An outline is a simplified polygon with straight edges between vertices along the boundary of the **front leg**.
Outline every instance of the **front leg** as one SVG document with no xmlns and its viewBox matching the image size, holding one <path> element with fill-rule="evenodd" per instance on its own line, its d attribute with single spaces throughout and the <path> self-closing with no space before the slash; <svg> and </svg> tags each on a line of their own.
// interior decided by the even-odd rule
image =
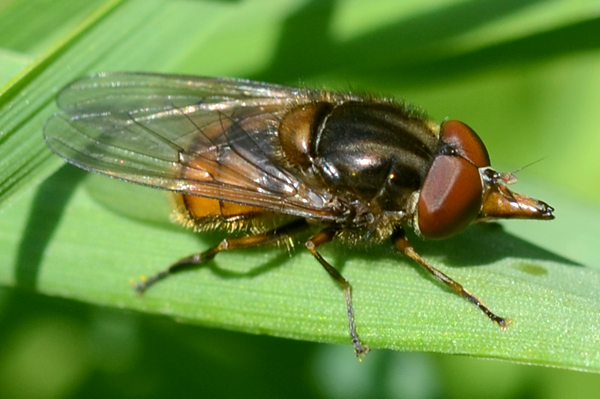
<svg viewBox="0 0 600 399">
<path fill-rule="evenodd" d="M 417 253 L 406 237 L 404 230 L 400 228 L 393 233 L 392 239 L 395 245 L 403 254 L 417 262 L 420 265 L 436 279 L 451 288 L 457 294 L 471 302 L 484 312 L 492 321 L 499 325 L 501 329 L 505 329 L 511 322 L 511 320 L 497 315 L 478 298 L 466 290 L 462 285 L 431 265 Z"/>
</svg>

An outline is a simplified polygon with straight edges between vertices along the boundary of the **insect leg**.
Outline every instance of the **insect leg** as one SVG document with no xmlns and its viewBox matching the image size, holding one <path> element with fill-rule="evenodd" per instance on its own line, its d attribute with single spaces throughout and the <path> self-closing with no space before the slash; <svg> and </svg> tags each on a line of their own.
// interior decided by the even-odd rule
<svg viewBox="0 0 600 399">
<path fill-rule="evenodd" d="M 403 254 L 417 262 L 436 279 L 451 288 L 457 294 L 471 302 L 484 312 L 491 320 L 499 325 L 503 330 L 511 323 L 511 319 L 503 318 L 497 315 L 478 298 L 466 290 L 462 285 L 431 265 L 416 252 L 414 248 L 407 239 L 403 230 L 399 228 L 394 234 L 392 238 L 395 245 Z"/>
<path fill-rule="evenodd" d="M 319 246 L 332 240 L 336 233 L 335 229 L 330 228 L 326 228 L 309 239 L 305 244 L 308 249 L 312 254 L 321 264 L 330 275 L 333 278 L 340 284 L 344 291 L 346 302 L 349 331 L 356 355 L 360 357 L 369 352 L 369 347 L 364 345 L 363 344 L 358 336 L 355 324 L 351 295 L 351 287 L 348 281 L 331 265 L 320 255 L 316 248 Z"/>
<path fill-rule="evenodd" d="M 224 251 L 273 245 L 281 242 L 287 239 L 291 236 L 302 232 L 309 228 L 309 226 L 304 219 L 299 219 L 264 233 L 236 238 L 225 238 L 217 245 L 203 252 L 194 254 L 185 258 L 181 259 L 166 269 L 134 285 L 134 289 L 140 294 L 159 281 L 176 272 L 194 267 L 212 260 L 219 252 Z"/>
</svg>

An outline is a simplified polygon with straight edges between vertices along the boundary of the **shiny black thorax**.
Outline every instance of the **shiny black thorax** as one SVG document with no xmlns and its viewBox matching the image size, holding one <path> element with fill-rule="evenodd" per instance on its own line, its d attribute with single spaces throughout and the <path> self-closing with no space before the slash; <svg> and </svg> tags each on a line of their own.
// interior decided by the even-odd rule
<svg viewBox="0 0 600 399">
<path fill-rule="evenodd" d="M 410 195 L 419 189 L 439 147 L 438 137 L 427 126 L 424 120 L 412 115 L 402 108 L 394 104 L 380 103 L 366 104 L 362 102 L 349 101 L 335 106 L 328 103 L 317 114 L 313 124 L 309 150 L 313 163 L 313 167 L 328 188 L 335 190 L 336 195 L 343 197 L 350 201 L 354 199 L 361 201 L 371 210 L 384 211 L 401 211 L 406 210 L 407 201 Z"/>
</svg>

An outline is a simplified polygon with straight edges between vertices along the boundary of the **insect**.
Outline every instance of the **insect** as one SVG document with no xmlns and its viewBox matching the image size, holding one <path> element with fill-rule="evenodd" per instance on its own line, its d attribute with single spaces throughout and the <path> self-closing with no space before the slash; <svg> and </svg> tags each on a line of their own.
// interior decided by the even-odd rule
<svg viewBox="0 0 600 399">
<path fill-rule="evenodd" d="M 424 238 L 440 239 L 453 235 L 472 223 L 502 218 L 553 219 L 553 208 L 541 201 L 510 191 L 507 185 L 516 181 L 514 174 L 496 172 L 490 165 L 489 153 L 478 135 L 466 124 L 451 119 L 437 125 L 416 108 L 388 99 L 303 88 L 295 88 L 240 79 L 196 77 L 137 73 L 105 73 L 77 80 L 60 92 L 57 102 L 62 111 L 49 119 L 45 127 L 45 141 L 52 151 L 78 167 L 123 180 L 174 192 L 181 222 L 198 231 L 219 229 L 238 234 L 224 239 L 215 247 L 182 259 L 134 287 L 140 293 L 172 273 L 210 261 L 222 251 L 289 243 L 299 239 L 343 290 L 347 307 L 349 333 L 357 356 L 369 352 L 356 332 L 350 284 L 319 252 L 319 246 L 338 238 L 352 245 L 362 241 L 377 243 L 389 239 L 400 252 L 415 261 L 435 278 L 481 309 L 490 319 L 504 329 L 511 321 L 496 314 L 474 295 L 421 257 L 407 239 L 403 230 L 408 226 Z"/>
</svg>

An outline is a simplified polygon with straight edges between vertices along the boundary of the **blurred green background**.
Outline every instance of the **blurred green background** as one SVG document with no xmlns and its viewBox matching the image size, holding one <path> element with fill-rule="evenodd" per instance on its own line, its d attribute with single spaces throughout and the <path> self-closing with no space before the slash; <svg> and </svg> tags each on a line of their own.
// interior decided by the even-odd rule
<svg viewBox="0 0 600 399">
<path fill-rule="evenodd" d="M 437 121 L 447 117 L 465 121 L 483 136 L 495 166 L 511 171 L 538 159 L 544 160 L 520 172 L 519 191 L 543 198 L 556 207 L 558 219 L 550 224 L 512 222 L 504 224 L 506 230 L 587 267 L 598 268 L 600 197 L 600 129 L 596 120 L 600 97 L 600 2 L 596 1 L 329 1 L 314 0 L 266 1 L 167 0 L 93 1 L 0 0 L 0 84 L 6 83 L 0 102 L 4 122 L 0 134 L 31 125 L 30 149 L 38 148 L 45 113 L 11 127 L 11 112 L 20 112 L 19 96 L 27 96 L 26 106 L 41 109 L 49 106 L 56 91 L 76 76 L 102 70 L 136 70 L 250 78 L 278 83 L 342 89 L 354 88 L 397 96 L 424 107 Z M 359 364 L 348 346 L 309 343 L 186 325 L 169 319 L 32 293 L 35 283 L 5 267 L 0 272 L 0 341 L 0 397 L 14 398 L 125 397 L 268 397 L 501 398 L 596 398 L 600 389 L 600 375 L 439 354 L 375 351 Z M 21 217 L 44 215 L 28 225 L 39 226 L 40 236 L 29 233 L 28 238 L 47 239 L 54 231 L 42 227 L 63 216 L 20 205 L 61 163 L 42 150 L 27 158 L 18 154 L 2 158 L 1 218 L 26 208 Z M 36 252 L 20 243 L 19 257 L 35 263 Z M 78 298 L 53 286 L 42 286 L 40 291 Z M 4 226 L 2 238 L 25 236 Z M 85 175 L 60 169 L 73 180 L 82 180 Z M 30 90 L 39 90 L 41 103 L 34 105 Z M 11 135 L 5 135 L 0 144 L 11 145 Z M 160 254 L 160 247 L 139 262 Z M 23 88 L 30 82 L 37 82 L 35 89 Z M 158 264 L 168 264 L 170 253 Z"/>
</svg>

